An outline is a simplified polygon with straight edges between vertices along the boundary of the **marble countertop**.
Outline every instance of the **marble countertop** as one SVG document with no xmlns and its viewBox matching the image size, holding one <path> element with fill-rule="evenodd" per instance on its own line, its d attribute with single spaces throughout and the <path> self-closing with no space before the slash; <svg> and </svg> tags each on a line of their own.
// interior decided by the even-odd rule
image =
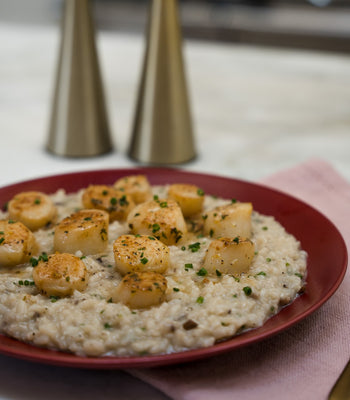
<svg viewBox="0 0 350 400">
<path fill-rule="evenodd" d="M 350 93 L 347 83 L 350 79 L 350 56 L 222 44 L 190 41 L 184 45 L 186 67 L 194 121 L 198 156 L 196 160 L 180 167 L 190 170 L 214 173 L 250 180 L 257 180 L 278 170 L 289 167 L 312 157 L 321 157 L 331 162 L 350 181 L 350 121 L 349 117 Z M 137 165 L 126 156 L 129 142 L 138 82 L 144 50 L 143 36 L 99 32 L 98 45 L 111 127 L 115 148 L 113 152 L 97 158 L 73 159 L 55 157 L 45 151 L 59 44 L 59 27 L 29 27 L 0 24 L 0 35 L 5 39 L 1 42 L 0 85 L 0 124 L 2 143 L 0 147 L 0 186 L 33 177 L 64 172 L 110 167 L 127 167 Z"/>
<path fill-rule="evenodd" d="M 348 83 L 350 79 L 350 56 L 278 49 L 189 41 L 184 46 L 189 86 L 195 127 L 198 159 L 179 167 L 191 171 L 206 172 L 254 181 L 314 157 L 328 160 L 350 182 L 350 92 Z M 0 24 L 0 35 L 3 39 L 0 44 L 0 126 L 1 134 L 0 157 L 0 186 L 36 177 L 74 171 L 138 166 L 126 156 L 129 141 L 136 94 L 144 48 L 143 36 L 101 32 L 98 36 L 98 46 L 115 149 L 107 155 L 91 158 L 76 159 L 53 156 L 45 150 L 59 42 L 59 27 L 40 27 Z M 103 387 L 104 399 L 113 399 L 117 390 L 119 399 L 147 398 L 162 399 L 167 398 L 151 387 L 120 371 L 80 371 L 33 364 L 0 356 L 0 399 L 41 399 L 49 393 L 52 400 L 64 397 L 68 400 L 82 396 L 87 400 L 97 398 Z"/>
</svg>

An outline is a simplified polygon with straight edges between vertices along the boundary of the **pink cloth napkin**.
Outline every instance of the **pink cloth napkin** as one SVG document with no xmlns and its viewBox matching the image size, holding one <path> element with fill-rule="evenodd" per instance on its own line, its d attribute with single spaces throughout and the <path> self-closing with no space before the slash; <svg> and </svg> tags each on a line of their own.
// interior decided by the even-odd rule
<svg viewBox="0 0 350 400">
<path fill-rule="evenodd" d="M 231 399 L 248 400 L 257 399 L 282 400 L 315 400 L 326 399 L 334 383 L 349 359 L 350 353 L 350 272 L 348 271 L 339 289 L 328 302 L 305 320 L 283 333 L 260 343 L 205 360 L 174 366 L 150 369 L 129 370 L 131 374 L 155 386 L 173 399 L 198 400 L 227 400 Z M 264 180 L 264 184 L 277 188 L 302 199 L 317 208 L 338 226 L 350 250 L 350 185 L 326 162 L 319 160 L 311 160 L 296 167 L 276 174 Z"/>
</svg>

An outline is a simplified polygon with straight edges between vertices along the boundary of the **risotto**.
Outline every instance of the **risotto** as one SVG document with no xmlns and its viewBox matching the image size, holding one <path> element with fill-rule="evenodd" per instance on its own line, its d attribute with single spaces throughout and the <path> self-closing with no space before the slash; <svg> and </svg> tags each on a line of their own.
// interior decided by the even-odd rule
<svg viewBox="0 0 350 400">
<path fill-rule="evenodd" d="M 57 242 L 66 243 L 55 231 L 61 221 L 85 207 L 102 210 L 101 203 L 94 198 L 90 207 L 84 205 L 85 190 L 70 195 L 60 190 L 50 196 L 56 210 L 55 220 L 46 222 L 43 227 L 32 229 L 37 248 L 25 260 L 8 266 L 0 264 L 0 333 L 37 346 L 69 352 L 82 356 L 125 356 L 166 354 L 210 346 L 240 333 L 260 326 L 284 306 L 292 302 L 302 290 L 305 282 L 307 254 L 300 248 L 300 243 L 271 216 L 262 215 L 253 210 L 249 216 L 249 233 L 234 232 L 230 237 L 224 224 L 231 216 L 222 212 L 222 208 L 240 202 L 206 195 L 198 188 L 197 192 L 204 202 L 196 204 L 191 201 L 189 206 L 172 196 L 183 209 L 185 226 L 162 231 L 162 224 L 153 219 L 146 225 L 139 219 L 144 211 L 139 207 L 150 201 L 157 202 L 163 211 L 170 207 L 169 186 L 153 186 L 152 197 L 137 199 L 127 215 L 112 216 L 108 208 L 110 219 L 102 237 L 107 243 L 90 255 L 89 248 L 77 248 L 70 251 L 83 265 L 84 285 L 73 286 L 71 275 L 65 275 L 66 286 L 72 288 L 71 292 L 55 292 L 52 286 L 44 287 L 34 273 L 37 268 L 57 251 Z M 140 263 L 132 271 L 131 263 L 125 263 L 124 270 L 116 266 L 120 253 L 114 242 L 123 237 L 145 237 L 161 242 L 161 249 L 165 258 L 154 263 L 158 269 L 153 272 L 164 279 L 161 295 L 150 305 L 144 293 L 135 304 L 127 300 L 138 287 L 125 296 L 116 290 L 122 284 L 127 285 L 126 276 L 132 277 L 151 264 L 152 249 L 148 255 L 146 246 L 137 248 Z M 242 267 L 217 255 L 213 242 L 226 247 L 228 239 L 232 245 L 243 244 L 237 257 L 242 259 Z M 2 219 L 13 222 L 7 210 L 1 214 Z M 239 224 L 243 230 L 247 230 L 245 215 Z M 212 227 L 223 226 L 224 233 L 217 232 Z M 120 244 L 124 251 L 127 242 L 123 239 Z M 62 228 L 62 237 L 68 234 L 68 229 Z M 126 203 L 126 197 L 121 196 L 117 201 Z M 90 243 L 97 243 L 93 236 Z M 72 241 L 84 240 L 73 237 Z M 115 196 L 110 201 L 113 206 Z M 157 280 L 156 289 L 161 284 Z M 167 267 L 161 266 L 163 260 Z M 0 247 L 6 244 L 4 239 Z"/>
</svg>

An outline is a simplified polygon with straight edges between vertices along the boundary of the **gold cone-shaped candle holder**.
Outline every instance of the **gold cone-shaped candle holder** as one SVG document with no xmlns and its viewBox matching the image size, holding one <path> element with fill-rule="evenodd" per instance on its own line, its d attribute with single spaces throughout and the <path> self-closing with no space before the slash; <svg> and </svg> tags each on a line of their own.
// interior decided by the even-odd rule
<svg viewBox="0 0 350 400">
<path fill-rule="evenodd" d="M 56 84 L 51 117 L 49 136 L 47 147 L 49 151 L 61 156 L 81 157 L 98 155 L 110 151 L 112 147 L 101 78 L 96 48 L 94 27 L 89 0 L 66 0 L 65 5 L 63 19 L 61 45 Z"/>
<path fill-rule="evenodd" d="M 147 45 L 138 97 L 129 153 L 130 157 L 142 162 L 160 164 L 173 164 L 187 162 L 195 157 L 193 131 L 183 62 L 181 33 L 176 0 L 153 0 L 150 12 L 147 40 Z"/>
</svg>

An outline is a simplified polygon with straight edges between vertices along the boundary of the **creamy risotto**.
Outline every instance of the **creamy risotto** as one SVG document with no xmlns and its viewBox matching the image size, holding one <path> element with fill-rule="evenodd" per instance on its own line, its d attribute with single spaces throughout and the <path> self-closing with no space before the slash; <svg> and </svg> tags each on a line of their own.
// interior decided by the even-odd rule
<svg viewBox="0 0 350 400">
<path fill-rule="evenodd" d="M 306 254 L 300 247 L 299 242 L 272 217 L 262 215 L 251 209 L 250 203 L 244 203 L 237 221 L 231 222 L 230 205 L 242 205 L 235 200 L 215 198 L 196 188 L 197 196 L 186 195 L 187 188 L 180 188 L 181 197 L 167 186 L 151 187 L 151 193 L 138 192 L 136 196 L 125 197 L 122 193 L 129 193 L 128 188 L 116 184 L 113 188 L 118 191 L 109 200 L 106 208 L 94 193 L 86 200 L 86 189 L 74 194 L 66 194 L 63 189 L 49 196 L 56 211 L 42 227 L 35 226 L 30 229 L 35 238 L 35 245 L 20 254 L 22 260 L 16 261 L 1 253 L 1 246 L 8 246 L 6 232 L 14 222 L 10 208 L 0 216 L 6 222 L 0 233 L 0 333 L 37 346 L 69 352 L 82 356 L 121 356 L 165 354 L 210 346 L 221 340 L 229 338 L 245 330 L 258 327 L 297 297 L 303 287 L 306 274 Z M 73 220 L 70 216 L 83 208 L 96 209 L 110 214 L 107 226 L 82 237 L 70 232 L 61 221 L 68 216 L 68 224 Z M 74 254 L 77 268 L 81 268 L 78 282 L 72 282 L 77 270 L 60 274 L 61 284 L 51 284 L 44 273 L 49 258 L 57 252 Z M 181 206 L 182 216 L 166 217 L 160 221 L 149 219 L 153 207 L 145 209 L 145 204 L 157 204 L 162 212 L 172 208 L 172 201 Z M 143 282 L 138 274 L 149 270 L 155 277 L 148 290 L 141 292 Z M 84 223 L 88 224 L 92 217 L 86 216 L 80 222 L 74 219 L 80 236 Z M 117 205 L 133 205 L 123 215 L 116 213 Z M 127 256 L 129 241 L 136 242 L 136 246 Z M 147 240 L 159 242 L 159 247 L 148 247 Z M 105 196 L 112 188 L 100 188 Z M 136 239 L 147 238 L 144 245 Z M 133 264 L 130 258 L 134 255 L 138 260 Z M 34 204 L 45 200 L 34 198 Z M 94 255 L 88 252 L 95 245 Z M 169 230 L 165 225 L 169 221 Z"/>
</svg>

